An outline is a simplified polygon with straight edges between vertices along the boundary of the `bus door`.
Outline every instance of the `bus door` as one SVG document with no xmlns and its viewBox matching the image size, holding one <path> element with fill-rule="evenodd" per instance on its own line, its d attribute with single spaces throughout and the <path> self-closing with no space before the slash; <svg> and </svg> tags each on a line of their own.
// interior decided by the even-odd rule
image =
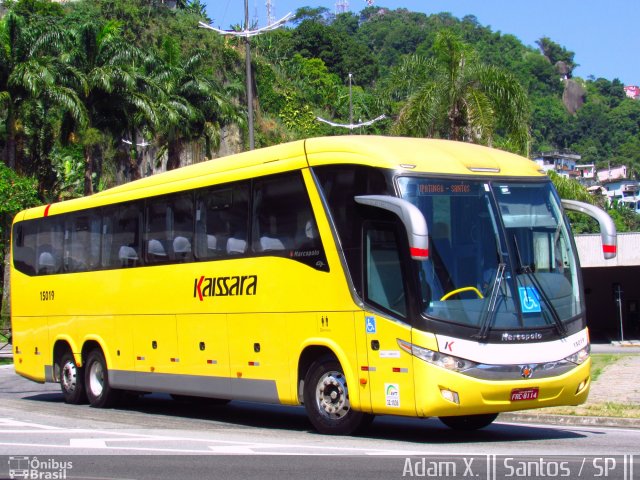
<svg viewBox="0 0 640 480">
<path fill-rule="evenodd" d="M 415 415 L 414 386 L 414 379 L 411 356 L 399 348 L 398 339 L 407 341 L 411 340 L 411 327 L 406 320 L 408 315 L 407 286 L 404 263 L 400 247 L 403 242 L 396 222 L 366 222 L 364 229 L 364 286 L 363 293 L 367 304 L 376 308 L 364 312 L 361 327 L 366 334 L 366 345 L 370 390 L 373 412 L 406 415 Z"/>
</svg>

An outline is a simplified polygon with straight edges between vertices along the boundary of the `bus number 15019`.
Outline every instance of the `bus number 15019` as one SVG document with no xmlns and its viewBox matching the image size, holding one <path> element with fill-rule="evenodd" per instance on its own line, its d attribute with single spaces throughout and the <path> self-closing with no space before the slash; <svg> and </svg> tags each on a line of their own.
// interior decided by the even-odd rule
<svg viewBox="0 0 640 480">
<path fill-rule="evenodd" d="M 44 291 L 40 291 L 40 300 L 43 301 L 53 301 L 54 299 L 54 290 L 46 290 Z"/>
</svg>

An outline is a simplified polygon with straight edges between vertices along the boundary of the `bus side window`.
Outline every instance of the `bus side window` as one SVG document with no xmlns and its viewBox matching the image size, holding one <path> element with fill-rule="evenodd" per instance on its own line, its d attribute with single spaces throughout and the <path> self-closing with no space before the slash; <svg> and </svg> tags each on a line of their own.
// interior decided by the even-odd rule
<svg viewBox="0 0 640 480">
<path fill-rule="evenodd" d="M 174 260 L 184 262 L 191 261 L 193 257 L 192 252 L 194 226 L 193 205 L 193 198 L 192 194 L 180 194 L 172 198 L 171 207 L 172 216 L 171 221 L 172 232 L 171 233 L 171 254 Z"/>
<path fill-rule="evenodd" d="M 253 237 L 252 244 L 255 252 L 280 252 L 284 255 L 286 250 L 296 249 L 303 240 L 312 240 L 314 235 L 317 237 L 314 219 L 304 185 L 300 174 L 296 173 L 267 177 L 257 182 L 254 192 L 254 200 Z"/>
<path fill-rule="evenodd" d="M 105 266 L 112 268 L 136 266 L 140 264 L 140 228 L 142 212 L 139 203 L 132 203 L 119 205 L 114 209 L 110 211 L 110 216 L 112 217 L 111 232 L 104 235 L 112 237 L 104 240 L 109 246 L 109 260 Z M 105 220 L 105 225 L 111 223 Z"/>
<path fill-rule="evenodd" d="M 399 245 L 395 229 L 390 225 L 376 225 L 365 228 L 365 296 L 368 301 L 386 310 L 403 317 L 407 315 L 406 297 L 401 265 Z"/>
<path fill-rule="evenodd" d="M 67 218 L 65 223 L 64 244 L 64 255 L 63 262 L 65 272 L 80 272 L 94 269 L 99 265 L 100 243 L 100 218 L 94 215 L 88 214 L 82 215 L 72 215 Z"/>
<path fill-rule="evenodd" d="M 63 228 L 62 220 L 56 217 L 52 217 L 42 221 L 39 226 L 37 237 L 36 258 L 36 274 L 43 275 L 57 273 L 61 272 L 62 262 Z"/>
<path fill-rule="evenodd" d="M 169 239 L 171 227 L 171 212 L 170 207 L 165 197 L 148 199 L 146 204 L 145 249 L 146 254 L 145 259 L 148 264 L 164 263 L 169 261 Z"/>
<path fill-rule="evenodd" d="M 36 272 L 36 251 L 37 235 L 36 224 L 33 222 L 20 222 L 14 227 L 13 238 L 13 254 L 12 256 L 15 268 L 19 271 L 28 275 L 34 275 Z"/>
<path fill-rule="evenodd" d="M 245 254 L 247 245 L 248 203 L 249 182 L 234 184 L 222 185 L 199 191 L 196 195 L 195 242 L 195 254 L 197 259 L 202 260 L 223 257 L 227 255 Z"/>
</svg>

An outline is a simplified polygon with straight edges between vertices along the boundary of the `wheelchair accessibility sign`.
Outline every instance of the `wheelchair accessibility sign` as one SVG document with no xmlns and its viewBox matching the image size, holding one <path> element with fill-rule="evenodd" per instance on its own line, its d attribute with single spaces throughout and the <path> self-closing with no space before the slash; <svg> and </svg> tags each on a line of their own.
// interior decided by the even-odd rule
<svg viewBox="0 0 640 480">
<path fill-rule="evenodd" d="M 369 334 L 375 334 L 376 332 L 376 320 L 374 316 L 366 316 L 366 333 Z"/>
<path fill-rule="evenodd" d="M 541 312 L 540 296 L 535 287 L 529 286 L 524 287 L 519 287 L 519 295 L 523 313 L 537 313 Z"/>
</svg>

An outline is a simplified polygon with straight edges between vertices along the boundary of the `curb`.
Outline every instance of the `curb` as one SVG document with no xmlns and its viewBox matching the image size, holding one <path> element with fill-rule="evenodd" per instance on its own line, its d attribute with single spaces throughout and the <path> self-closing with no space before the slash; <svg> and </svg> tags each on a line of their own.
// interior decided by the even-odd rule
<svg viewBox="0 0 640 480">
<path fill-rule="evenodd" d="M 536 413 L 514 413 L 508 412 L 499 414 L 498 421 L 518 423 L 539 424 L 548 424 L 553 425 L 607 427 L 627 428 L 640 429 L 640 418 L 610 417 L 588 416 L 559 415 Z"/>
</svg>

